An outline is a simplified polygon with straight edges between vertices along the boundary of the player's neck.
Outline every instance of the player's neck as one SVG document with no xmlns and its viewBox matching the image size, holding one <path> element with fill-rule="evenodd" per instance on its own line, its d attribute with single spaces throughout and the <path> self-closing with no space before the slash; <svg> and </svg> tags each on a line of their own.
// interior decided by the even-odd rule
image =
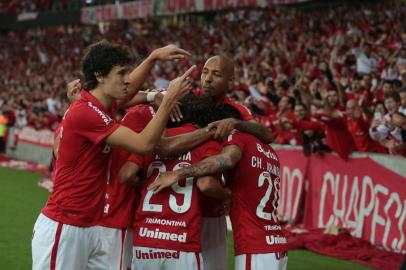
<svg viewBox="0 0 406 270">
<path fill-rule="evenodd" d="M 89 91 L 89 93 L 97 99 L 103 106 L 106 110 L 110 107 L 113 101 L 113 99 L 104 93 L 104 91 L 100 88 L 98 87 L 94 89 Z"/>
<path fill-rule="evenodd" d="M 224 103 L 224 101 L 226 97 L 225 95 L 222 95 L 214 98 L 214 103 L 217 105 L 222 105 L 220 104 Z"/>
</svg>

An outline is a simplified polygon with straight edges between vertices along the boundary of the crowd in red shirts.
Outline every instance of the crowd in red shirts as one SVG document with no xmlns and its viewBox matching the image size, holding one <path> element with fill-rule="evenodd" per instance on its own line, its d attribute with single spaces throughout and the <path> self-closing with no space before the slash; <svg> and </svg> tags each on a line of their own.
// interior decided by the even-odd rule
<svg viewBox="0 0 406 270">
<path fill-rule="evenodd" d="M 235 88 L 228 95 L 250 108 L 256 119 L 273 130 L 277 144 L 303 145 L 306 154 L 317 153 L 333 150 L 345 159 L 353 151 L 387 153 L 405 155 L 404 130 L 391 118 L 398 112 L 406 114 L 406 32 L 405 28 L 406 6 L 392 3 L 363 4 L 362 8 L 355 6 L 338 6 L 322 9 L 303 10 L 293 7 L 284 7 L 261 10 L 241 10 L 219 13 L 207 23 L 198 15 L 190 15 L 177 21 L 175 25 L 168 23 L 168 19 L 110 23 L 97 26 L 69 26 L 21 31 L 11 31 L 0 36 L 0 42 L 3 48 L 0 52 L 0 66 L 2 71 L 0 83 L 0 97 L 1 111 L 8 116 L 9 124 L 20 126 L 29 125 L 39 128 L 53 128 L 66 108 L 65 87 L 67 82 L 79 76 L 80 59 L 86 46 L 103 38 L 129 46 L 138 59 L 142 59 L 153 49 L 168 43 L 174 43 L 194 54 L 189 62 L 160 64 L 156 66 L 146 88 L 160 88 L 191 64 L 195 64 L 199 67 L 193 75 L 197 88 L 200 69 L 208 57 L 217 54 L 227 54 L 235 60 L 236 68 Z"/>
</svg>

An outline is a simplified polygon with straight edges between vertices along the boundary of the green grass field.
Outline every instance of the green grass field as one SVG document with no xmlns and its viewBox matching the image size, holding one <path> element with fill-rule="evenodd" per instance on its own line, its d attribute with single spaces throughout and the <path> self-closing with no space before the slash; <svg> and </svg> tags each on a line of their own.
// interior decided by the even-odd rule
<svg viewBox="0 0 406 270">
<path fill-rule="evenodd" d="M 41 175 L 26 172 L 0 168 L 0 211 L 1 215 L 0 224 L 0 269 L 5 270 L 25 270 L 31 268 L 31 248 L 30 244 L 33 225 L 48 196 L 47 192 L 37 187 L 36 183 L 40 179 Z M 360 265 L 350 262 L 319 255 L 305 250 L 294 250 L 289 251 L 288 270 L 346 270 L 371 269 Z M 233 269 L 233 265 L 232 254 L 230 254 L 229 269 Z M 229 245 L 229 249 L 232 253 L 232 243 L 230 240 Z"/>
</svg>

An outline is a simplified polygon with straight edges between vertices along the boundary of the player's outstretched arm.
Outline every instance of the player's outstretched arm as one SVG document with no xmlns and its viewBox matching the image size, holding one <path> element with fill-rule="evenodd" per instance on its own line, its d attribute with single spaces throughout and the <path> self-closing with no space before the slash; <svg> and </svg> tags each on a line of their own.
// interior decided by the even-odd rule
<svg viewBox="0 0 406 270">
<path fill-rule="evenodd" d="M 214 133 L 213 131 L 208 131 L 205 129 L 199 129 L 192 132 L 175 136 L 167 137 L 163 136 L 155 148 L 154 152 L 162 158 L 167 158 L 176 157 L 182 154 L 187 152 L 210 139 L 213 137 Z"/>
<path fill-rule="evenodd" d="M 149 123 L 141 133 L 134 133 L 131 129 L 121 126 L 110 135 L 107 137 L 106 141 L 109 145 L 118 147 L 130 152 L 143 155 L 152 151 L 161 138 L 170 113 L 179 100 L 185 96 L 190 91 L 191 87 L 188 77 L 197 66 L 193 66 L 181 76 L 170 82 L 167 93 L 164 98 L 162 103 L 157 112 L 156 115 Z"/>
<path fill-rule="evenodd" d="M 232 130 L 236 129 L 242 132 L 248 133 L 256 137 L 262 142 L 266 144 L 272 143 L 273 139 L 272 133 L 270 129 L 255 121 L 256 120 L 245 121 L 232 118 L 228 118 L 226 119 L 220 120 L 209 124 L 207 129 L 211 130 L 214 129 L 216 130 L 214 138 L 218 139 L 225 140 L 228 135 L 232 132 Z"/>
<path fill-rule="evenodd" d="M 131 72 L 129 76 L 130 80 L 128 98 L 119 104 L 120 107 L 128 107 L 137 104 L 143 103 L 147 103 L 146 97 L 146 93 L 140 93 L 134 96 L 135 93 L 141 88 L 152 69 L 157 61 L 163 61 L 181 59 L 185 58 L 190 56 L 191 54 L 185 50 L 177 47 L 176 45 L 171 44 L 157 49 L 156 49 L 136 68 Z M 140 102 L 140 101 L 144 99 L 144 102 Z"/>
<path fill-rule="evenodd" d="M 172 185 L 181 179 L 189 177 L 199 177 L 218 174 L 222 173 L 232 168 L 241 160 L 242 154 L 241 150 L 238 146 L 234 145 L 230 145 L 223 148 L 222 152 L 218 155 L 207 158 L 200 162 L 191 166 L 178 170 L 164 173 L 159 175 L 156 179 L 148 188 L 150 190 L 154 190 L 154 193 L 158 193 L 163 189 Z"/>
</svg>

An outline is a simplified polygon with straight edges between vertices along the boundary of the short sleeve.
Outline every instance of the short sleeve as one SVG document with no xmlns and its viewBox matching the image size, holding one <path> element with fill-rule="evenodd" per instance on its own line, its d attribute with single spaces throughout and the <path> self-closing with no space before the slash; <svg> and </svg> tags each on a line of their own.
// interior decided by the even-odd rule
<svg viewBox="0 0 406 270">
<path fill-rule="evenodd" d="M 145 163 L 146 157 L 139 155 L 135 154 L 131 154 L 128 158 L 128 161 L 138 165 L 141 168 L 143 168 Z"/>
<path fill-rule="evenodd" d="M 243 120 L 246 121 L 254 120 L 254 118 L 252 114 L 248 108 L 243 105 L 236 103 L 235 102 L 234 107 L 238 109 L 240 113 Z"/>
<path fill-rule="evenodd" d="M 121 122 L 122 125 L 126 127 L 127 127 L 135 132 L 139 133 L 140 132 L 144 129 L 147 124 L 145 120 L 145 116 L 141 111 L 137 110 L 135 111 L 129 111 L 124 117 Z"/>
<path fill-rule="evenodd" d="M 222 148 L 220 143 L 216 141 L 212 140 L 210 141 L 209 141 L 203 145 L 202 146 L 203 151 L 202 152 L 202 159 L 219 154 Z"/>
<path fill-rule="evenodd" d="M 241 150 L 243 153 L 245 146 L 245 141 L 247 141 L 247 139 L 244 139 L 244 134 L 240 132 L 236 132 L 234 133 L 229 135 L 227 139 L 228 140 L 223 143 L 223 147 L 229 146 L 230 145 L 234 145 L 238 146 Z"/>
<path fill-rule="evenodd" d="M 120 125 L 116 122 L 104 112 L 95 106 L 90 102 L 81 104 L 81 105 L 73 109 L 71 109 L 64 121 L 64 125 L 69 128 L 76 133 L 86 138 L 96 144 L 102 141 L 116 130 L 117 130 Z"/>
</svg>

